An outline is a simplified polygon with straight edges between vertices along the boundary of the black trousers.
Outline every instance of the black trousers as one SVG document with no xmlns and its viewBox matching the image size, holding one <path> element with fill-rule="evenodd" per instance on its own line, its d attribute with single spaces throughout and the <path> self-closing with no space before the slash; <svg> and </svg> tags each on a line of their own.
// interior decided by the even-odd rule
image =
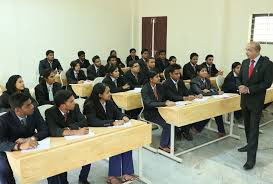
<svg viewBox="0 0 273 184">
<path fill-rule="evenodd" d="M 262 108 L 258 109 L 251 110 L 246 107 L 245 106 L 242 110 L 244 121 L 246 138 L 247 140 L 247 161 L 256 161 L 256 155 L 258 146 L 259 128 L 259 123 L 261 118 L 262 110 L 263 110 Z"/>
<path fill-rule="evenodd" d="M 225 133 L 225 131 L 223 119 L 222 115 L 220 116 L 215 117 L 216 125 L 217 123 L 218 132 L 221 133 Z M 194 128 L 199 132 L 201 132 L 210 120 L 211 119 L 205 119 L 207 120 L 203 120 L 194 124 L 193 125 Z"/>
</svg>

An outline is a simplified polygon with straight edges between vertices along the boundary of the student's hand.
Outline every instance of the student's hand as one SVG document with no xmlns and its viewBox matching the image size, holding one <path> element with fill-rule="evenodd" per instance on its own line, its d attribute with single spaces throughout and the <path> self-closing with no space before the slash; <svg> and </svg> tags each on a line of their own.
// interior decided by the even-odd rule
<svg viewBox="0 0 273 184">
<path fill-rule="evenodd" d="M 242 94 L 247 94 L 249 91 L 248 87 L 244 86 L 245 85 L 240 85 L 239 88 L 239 93 Z"/>
<path fill-rule="evenodd" d="M 124 116 L 122 120 L 125 122 L 128 122 L 129 120 L 129 118 L 125 116 Z"/>
<path fill-rule="evenodd" d="M 218 93 L 219 95 L 223 95 L 225 93 L 223 91 L 219 91 Z"/>
<path fill-rule="evenodd" d="M 205 90 L 201 90 L 205 93 L 209 93 L 211 91 L 207 89 L 203 89 Z"/>
<path fill-rule="evenodd" d="M 116 126 L 120 126 L 124 124 L 124 120 L 119 120 L 112 123 L 114 124 L 112 125 Z"/>
<path fill-rule="evenodd" d="M 195 99 L 196 97 L 192 95 L 184 97 L 183 96 L 183 100 L 186 101 L 191 101 Z"/>
<path fill-rule="evenodd" d="M 15 143 L 17 144 L 21 144 L 27 141 L 29 139 L 27 138 L 20 138 L 16 140 Z"/>
<path fill-rule="evenodd" d="M 121 87 L 124 89 L 129 89 L 130 87 L 130 85 L 129 84 L 125 84 L 125 85 Z"/>
<path fill-rule="evenodd" d="M 30 139 L 27 139 L 27 141 L 21 144 L 20 147 L 21 150 L 25 150 L 35 148 L 38 146 L 38 142 L 34 140 Z"/>
<path fill-rule="evenodd" d="M 201 94 L 194 96 L 199 99 L 202 99 L 203 97 L 203 95 Z"/>
<path fill-rule="evenodd" d="M 224 71 L 220 70 L 218 73 L 218 75 L 223 75 Z"/>
<path fill-rule="evenodd" d="M 89 133 L 89 128 L 85 127 L 84 128 L 80 128 L 78 131 L 78 135 L 85 135 Z"/>
<path fill-rule="evenodd" d="M 84 80 L 80 80 L 79 82 L 78 80 L 78 84 L 83 84 L 84 82 Z"/>
<path fill-rule="evenodd" d="M 175 106 L 175 102 L 174 102 L 167 100 L 165 103 L 166 106 Z"/>
</svg>

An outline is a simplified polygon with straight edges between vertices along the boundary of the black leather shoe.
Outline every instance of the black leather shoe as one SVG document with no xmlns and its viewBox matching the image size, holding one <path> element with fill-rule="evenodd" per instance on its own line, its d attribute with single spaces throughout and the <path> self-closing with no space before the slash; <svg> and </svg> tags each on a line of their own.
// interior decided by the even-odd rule
<svg viewBox="0 0 273 184">
<path fill-rule="evenodd" d="M 78 184 L 89 184 L 91 183 L 87 181 L 83 181 L 79 180 Z"/>
<path fill-rule="evenodd" d="M 190 132 L 182 132 L 183 137 L 187 140 L 190 141 L 194 140 L 193 139 L 193 138 Z"/>
<path fill-rule="evenodd" d="M 247 145 L 238 149 L 238 152 L 247 152 Z"/>
<path fill-rule="evenodd" d="M 255 165 L 255 161 L 247 161 L 244 166 L 243 166 L 245 170 L 249 170 L 253 169 Z"/>
</svg>

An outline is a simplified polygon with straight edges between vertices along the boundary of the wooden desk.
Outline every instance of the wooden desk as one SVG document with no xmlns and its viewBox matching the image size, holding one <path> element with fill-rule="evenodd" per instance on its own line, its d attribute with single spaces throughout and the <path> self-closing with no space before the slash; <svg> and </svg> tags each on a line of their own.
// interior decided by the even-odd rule
<svg viewBox="0 0 273 184">
<path fill-rule="evenodd" d="M 93 86 L 91 81 L 90 83 L 76 84 L 70 84 L 72 88 L 72 89 L 77 96 L 82 97 L 88 97 L 90 96 L 93 89 Z"/>
<path fill-rule="evenodd" d="M 7 153 L 8 160 L 14 173 L 20 178 L 20 184 L 29 184 L 66 171 L 80 167 L 84 165 L 116 155 L 124 152 L 138 148 L 151 143 L 151 125 L 145 123 L 140 121 L 132 120 L 132 126 L 127 128 L 89 128 L 95 132 L 95 136 L 90 138 L 84 138 L 73 140 L 66 140 L 62 137 L 56 138 L 51 138 L 51 147 L 50 149 L 37 152 L 26 153 L 16 152 L 11 152 Z M 143 176 L 142 169 L 141 155 L 140 153 L 139 161 L 140 167 L 139 172 L 140 180 Z M 149 181 L 145 180 L 148 184 Z M 143 178 L 144 182 L 145 178 Z"/>
<path fill-rule="evenodd" d="M 130 70 L 130 67 L 125 67 L 123 68 L 120 69 L 125 73 Z"/>
<path fill-rule="evenodd" d="M 215 87 L 217 87 L 216 81 L 216 77 L 211 77 L 209 78 L 211 82 L 211 84 Z M 190 80 L 184 80 L 184 83 L 189 83 L 192 81 Z"/>
<path fill-rule="evenodd" d="M 112 97 L 114 101 L 117 105 L 120 108 L 127 111 L 135 109 L 140 108 L 142 107 L 141 98 L 141 94 L 140 92 L 128 91 L 127 92 L 123 92 L 115 93 L 112 94 Z"/>
<path fill-rule="evenodd" d="M 60 74 L 57 73 L 54 77 L 55 81 L 59 83 L 65 85 L 63 86 L 67 86 L 67 80 L 63 80 L 62 82 Z"/>
</svg>

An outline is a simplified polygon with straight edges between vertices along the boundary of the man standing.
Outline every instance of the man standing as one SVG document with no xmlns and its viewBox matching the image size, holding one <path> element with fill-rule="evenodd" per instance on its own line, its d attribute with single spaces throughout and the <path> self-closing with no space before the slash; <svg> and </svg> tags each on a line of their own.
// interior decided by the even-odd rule
<svg viewBox="0 0 273 184">
<path fill-rule="evenodd" d="M 241 69 L 239 76 L 239 91 L 241 95 L 241 106 L 244 120 L 246 137 L 247 141 L 247 145 L 237 150 L 240 152 L 247 152 L 247 161 L 244 166 L 243 166 L 245 170 L 250 170 L 255 166 L 256 160 L 256 154 L 258 146 L 259 126 L 261 115 L 263 109 L 266 92 L 266 89 L 270 87 L 272 83 L 273 78 L 272 77 L 273 67 L 273 63 L 266 57 L 260 55 L 261 47 L 259 43 L 255 42 L 251 42 L 247 44 L 246 51 L 247 59 L 243 61 Z"/>
</svg>

